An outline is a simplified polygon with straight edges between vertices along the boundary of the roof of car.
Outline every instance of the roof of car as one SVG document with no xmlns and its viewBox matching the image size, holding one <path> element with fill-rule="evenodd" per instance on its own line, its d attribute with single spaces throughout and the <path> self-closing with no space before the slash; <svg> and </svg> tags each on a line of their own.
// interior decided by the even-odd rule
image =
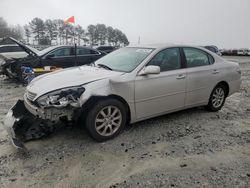
<svg viewBox="0 0 250 188">
<path fill-rule="evenodd" d="M 131 47 L 144 48 L 158 48 L 171 47 L 176 46 L 178 45 L 170 44 L 139 44 L 135 45 L 130 45 L 127 47 Z"/>
<path fill-rule="evenodd" d="M 188 45 L 184 45 L 172 44 L 168 43 L 166 44 L 154 44 L 140 45 L 142 44 L 138 45 L 130 45 L 126 47 L 130 47 L 143 48 L 152 48 L 159 49 L 173 47 L 190 47 L 202 49 L 205 47 L 196 46 Z"/>
</svg>

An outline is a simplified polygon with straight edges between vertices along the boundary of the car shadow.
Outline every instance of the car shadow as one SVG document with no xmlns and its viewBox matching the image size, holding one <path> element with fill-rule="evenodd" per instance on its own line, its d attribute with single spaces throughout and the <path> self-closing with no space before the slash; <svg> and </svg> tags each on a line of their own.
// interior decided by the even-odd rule
<svg viewBox="0 0 250 188">
<path fill-rule="evenodd" d="M 164 123 L 171 122 L 177 119 L 184 119 L 188 117 L 192 114 L 197 114 L 198 117 L 200 115 L 198 114 L 211 113 L 206 111 L 203 107 L 195 107 L 197 108 L 193 108 L 175 112 L 168 114 L 145 120 L 136 123 L 130 124 L 129 124 L 125 127 L 124 132 L 119 135 L 120 139 L 121 140 L 123 136 L 123 133 L 128 134 L 131 132 L 135 132 L 145 128 L 150 129 L 147 131 L 149 131 L 156 128 L 158 122 L 166 122 Z M 62 143 L 70 141 L 68 140 L 75 142 L 81 142 L 85 144 L 88 143 L 99 143 L 95 141 L 89 136 L 89 135 L 87 131 L 83 126 L 77 125 L 64 125 L 66 126 L 62 126 L 54 132 L 47 136 L 39 139 L 34 140 L 36 141 L 43 142 L 47 142 L 48 144 L 61 142 Z M 32 142 L 32 140 L 27 142 L 26 143 Z"/>
</svg>

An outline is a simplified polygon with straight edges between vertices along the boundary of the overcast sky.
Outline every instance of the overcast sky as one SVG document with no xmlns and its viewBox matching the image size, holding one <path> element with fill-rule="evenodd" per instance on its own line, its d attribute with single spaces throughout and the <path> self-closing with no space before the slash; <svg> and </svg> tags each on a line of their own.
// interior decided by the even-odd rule
<svg viewBox="0 0 250 188">
<path fill-rule="evenodd" d="M 77 23 L 85 27 L 90 24 L 104 23 L 105 24 L 121 30 L 126 34 L 131 44 L 136 44 L 140 35 L 141 43 L 145 44 L 160 43 L 171 43 L 182 44 L 201 45 L 214 44 L 221 48 L 246 47 L 250 48 L 250 0 L 0 0 L 0 17 L 2 17 L 9 23 L 13 25 L 18 24 L 23 25 L 28 23 L 35 17 L 39 17 L 43 19 L 65 19 L 74 15 Z"/>
</svg>

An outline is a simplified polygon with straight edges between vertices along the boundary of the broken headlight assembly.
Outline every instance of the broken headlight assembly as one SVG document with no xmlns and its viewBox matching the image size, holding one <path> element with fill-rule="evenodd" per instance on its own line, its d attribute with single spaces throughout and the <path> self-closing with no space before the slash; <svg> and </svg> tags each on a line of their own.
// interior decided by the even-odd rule
<svg viewBox="0 0 250 188">
<path fill-rule="evenodd" d="M 40 107 L 55 107 L 60 108 L 65 107 L 70 104 L 70 105 L 75 107 L 79 107 L 79 102 L 78 102 L 81 95 L 84 93 L 85 89 L 86 88 L 79 86 L 81 87 L 73 87 L 61 89 L 47 94 L 42 96 L 37 99 L 37 102 Z"/>
</svg>

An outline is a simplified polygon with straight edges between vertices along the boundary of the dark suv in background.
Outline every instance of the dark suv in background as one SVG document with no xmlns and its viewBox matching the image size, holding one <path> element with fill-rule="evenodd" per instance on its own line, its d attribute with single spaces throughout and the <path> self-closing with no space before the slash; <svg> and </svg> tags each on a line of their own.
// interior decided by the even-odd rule
<svg viewBox="0 0 250 188">
<path fill-rule="evenodd" d="M 16 40 L 12 38 L 9 38 L 13 41 L 23 49 L 28 55 L 27 57 L 23 58 L 10 60 L 1 65 L 2 73 L 11 78 L 17 78 L 21 80 L 23 79 L 23 67 L 38 68 L 42 68 L 50 66 L 57 68 L 66 68 L 70 67 L 83 65 L 87 65 L 92 63 L 98 59 L 106 55 L 106 53 L 98 50 L 82 46 L 77 46 L 75 50 L 75 46 L 52 46 L 45 49 L 41 51 L 39 51 Z M 74 54 L 76 50 L 76 55 Z"/>
<path fill-rule="evenodd" d="M 116 47 L 112 46 L 100 46 L 95 49 L 102 51 L 106 53 L 109 53 L 117 49 Z"/>
</svg>

